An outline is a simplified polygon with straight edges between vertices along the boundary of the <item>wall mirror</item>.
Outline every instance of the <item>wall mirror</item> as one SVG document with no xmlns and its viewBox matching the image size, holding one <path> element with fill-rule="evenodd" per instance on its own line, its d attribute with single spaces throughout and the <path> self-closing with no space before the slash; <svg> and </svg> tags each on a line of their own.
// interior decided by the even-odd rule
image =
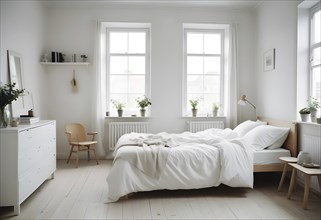
<svg viewBox="0 0 321 220">
<path fill-rule="evenodd" d="M 24 83 L 23 79 L 22 66 L 22 57 L 20 54 L 10 50 L 7 51 L 8 60 L 8 64 L 9 80 L 10 84 L 15 83 L 15 87 L 18 89 L 23 89 Z M 24 102 L 24 97 L 20 96 L 17 100 L 12 102 L 10 106 L 11 117 L 19 117 L 21 113 L 23 113 L 25 107 Z"/>
</svg>

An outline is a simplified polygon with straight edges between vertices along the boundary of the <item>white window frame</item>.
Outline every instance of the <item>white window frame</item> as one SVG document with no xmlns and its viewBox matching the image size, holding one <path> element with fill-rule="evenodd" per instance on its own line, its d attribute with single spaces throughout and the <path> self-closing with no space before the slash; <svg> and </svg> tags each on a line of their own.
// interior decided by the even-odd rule
<svg viewBox="0 0 321 220">
<path fill-rule="evenodd" d="M 145 69 L 145 96 L 151 98 L 151 73 L 150 50 L 150 23 L 131 23 L 109 22 L 104 22 L 105 34 L 106 54 L 105 58 L 106 64 L 106 111 L 113 112 L 114 107 L 110 101 L 110 89 L 109 91 L 110 85 L 110 56 L 114 55 L 127 56 L 127 55 L 132 56 L 139 56 L 144 55 L 146 56 Z M 146 32 L 146 49 L 145 53 L 124 53 L 118 54 L 120 53 L 110 53 L 109 44 L 109 33 L 114 31 L 121 32 Z M 124 109 L 124 115 L 130 115 L 137 114 L 139 110 L 137 106 L 137 111 L 132 111 L 126 110 L 126 106 Z M 151 117 L 151 112 L 150 108 L 147 108 L 146 115 Z M 110 116 L 116 116 L 115 114 Z"/>
<path fill-rule="evenodd" d="M 226 84 L 225 81 L 227 68 L 227 52 L 226 50 L 228 46 L 226 44 L 227 39 L 226 36 L 226 30 L 227 25 L 213 24 L 184 24 L 183 27 L 183 56 L 183 95 L 182 112 L 183 116 L 191 116 L 191 106 L 187 104 L 187 55 L 192 55 L 187 53 L 187 32 L 213 33 L 217 33 L 221 34 L 221 55 L 215 54 L 209 56 L 221 56 L 221 64 L 220 87 L 220 104 L 219 115 L 224 114 L 224 109 L 226 104 L 225 99 L 225 88 Z M 204 112 L 200 111 L 197 116 L 210 116 L 212 112 Z M 194 55 L 206 56 L 208 55 L 202 54 L 191 54 Z"/>
<path fill-rule="evenodd" d="M 316 48 L 321 47 L 321 42 L 315 43 L 313 45 L 312 41 L 313 42 L 314 33 L 313 24 L 312 20 L 315 13 L 321 10 L 321 5 L 320 3 L 315 6 L 311 8 L 310 13 L 310 33 L 309 31 L 310 37 L 310 54 L 309 73 L 309 95 L 312 96 L 313 96 L 314 91 L 313 90 L 313 76 L 312 78 L 313 73 L 313 69 L 321 66 L 321 64 L 315 65 L 313 65 L 313 50 Z M 320 99 L 321 97 L 313 97 Z"/>
</svg>

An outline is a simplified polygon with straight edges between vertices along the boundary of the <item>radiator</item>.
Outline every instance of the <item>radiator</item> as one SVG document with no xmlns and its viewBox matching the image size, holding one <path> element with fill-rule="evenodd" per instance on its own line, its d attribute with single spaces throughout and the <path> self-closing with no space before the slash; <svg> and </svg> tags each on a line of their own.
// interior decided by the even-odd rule
<svg viewBox="0 0 321 220">
<path fill-rule="evenodd" d="M 138 133 L 148 133 L 149 131 L 149 123 L 147 122 L 110 122 L 109 125 L 109 150 L 114 150 L 114 149 L 119 138 L 123 135 L 127 133 L 135 132 Z"/>
<path fill-rule="evenodd" d="M 312 162 L 317 164 L 321 164 L 321 140 L 320 136 L 307 135 L 303 135 L 302 140 L 302 146 L 300 146 L 300 151 L 308 152 L 309 154 L 312 158 Z M 312 189 L 321 193 L 317 179 L 318 178 L 312 177 L 311 180 L 311 187 L 314 188 Z M 304 182 L 304 180 L 303 176 L 299 176 L 300 181 Z"/>
<path fill-rule="evenodd" d="M 218 128 L 223 129 L 224 127 L 224 122 L 222 121 L 189 121 L 188 124 L 188 131 L 192 132 L 196 132 L 205 130 L 211 128 Z"/>
</svg>

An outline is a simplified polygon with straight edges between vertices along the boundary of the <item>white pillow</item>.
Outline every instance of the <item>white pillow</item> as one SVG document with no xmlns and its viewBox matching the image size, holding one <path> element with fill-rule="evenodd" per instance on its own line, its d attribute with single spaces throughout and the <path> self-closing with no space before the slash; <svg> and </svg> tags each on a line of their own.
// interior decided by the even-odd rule
<svg viewBox="0 0 321 220">
<path fill-rule="evenodd" d="M 234 131 L 240 136 L 238 137 L 242 137 L 251 130 L 261 125 L 265 125 L 268 123 L 261 121 L 259 121 L 259 120 L 255 122 L 255 121 L 254 121 L 249 120 L 245 121 L 240 124 L 233 129 L 233 131 Z"/>
<path fill-rule="evenodd" d="M 268 147 L 266 148 L 269 150 L 280 148 L 284 145 L 283 144 L 287 138 L 288 137 L 288 133 L 285 133 L 284 135 L 279 138 L 276 142 Z"/>
<path fill-rule="evenodd" d="M 249 146 L 255 150 L 259 151 L 264 149 L 278 142 L 286 136 L 288 135 L 290 129 L 289 128 L 285 128 L 277 127 L 269 125 L 262 125 L 253 129 L 246 134 L 243 138 Z"/>
</svg>

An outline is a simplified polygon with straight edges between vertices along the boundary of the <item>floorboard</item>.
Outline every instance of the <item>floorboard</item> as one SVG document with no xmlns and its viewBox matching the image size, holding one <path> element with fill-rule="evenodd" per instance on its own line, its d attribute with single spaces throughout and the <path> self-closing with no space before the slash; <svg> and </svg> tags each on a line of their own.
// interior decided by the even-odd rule
<svg viewBox="0 0 321 220">
<path fill-rule="evenodd" d="M 25 201 L 21 205 L 21 213 L 18 217 L 13 215 L 13 207 L 0 207 L 0 219 L 285 219 L 321 219 L 321 197 L 311 192 L 309 196 L 308 210 L 302 210 L 303 190 L 299 185 L 290 200 L 287 199 L 287 189 L 289 185 L 289 180 L 286 181 L 282 191 L 277 193 L 278 182 L 281 174 L 275 173 L 267 173 L 255 174 L 254 189 L 242 188 L 233 188 L 222 185 L 217 187 L 195 190 L 164 190 L 148 192 L 139 192 L 126 199 L 113 203 L 105 204 L 108 193 L 108 187 L 106 183 L 106 178 L 112 166 L 112 160 L 101 160 L 99 166 L 93 161 L 80 160 L 79 168 L 75 168 L 73 160 L 67 165 L 65 160 L 58 160 L 55 178 L 46 181 Z"/>
</svg>

